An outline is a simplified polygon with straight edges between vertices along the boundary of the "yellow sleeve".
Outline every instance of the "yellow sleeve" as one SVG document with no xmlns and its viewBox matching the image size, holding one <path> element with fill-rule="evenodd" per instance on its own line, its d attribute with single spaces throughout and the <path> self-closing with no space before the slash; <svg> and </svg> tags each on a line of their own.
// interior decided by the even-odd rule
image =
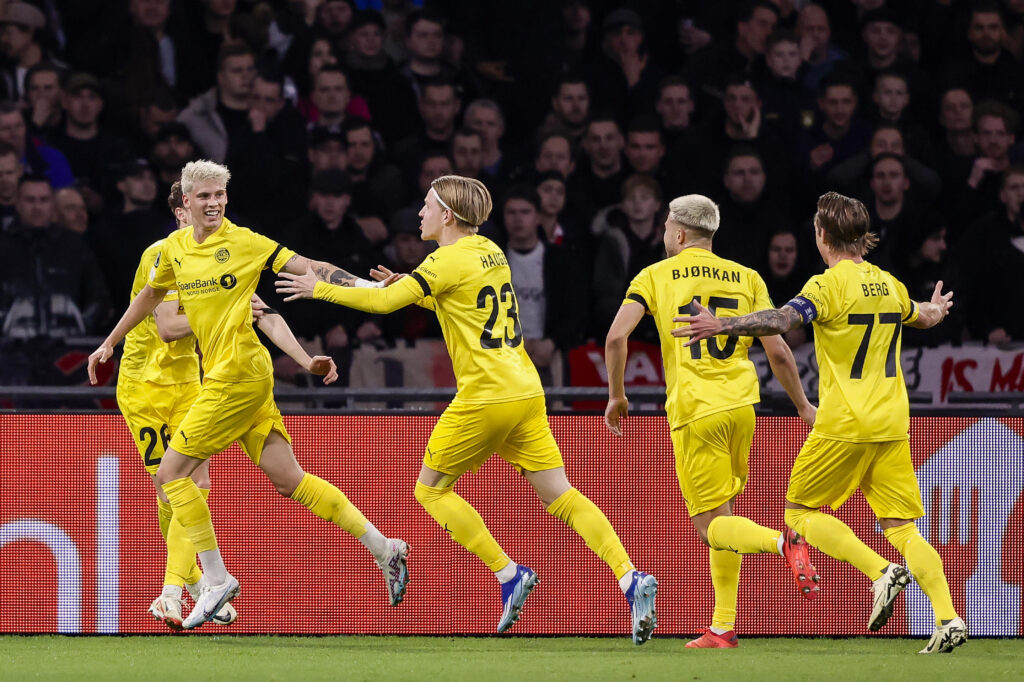
<svg viewBox="0 0 1024 682">
<path fill-rule="evenodd" d="M 405 277 L 387 287 L 380 288 L 343 287 L 319 281 L 314 287 L 313 298 L 333 303 L 366 312 L 380 314 L 393 312 L 408 305 L 415 303 L 423 298 L 419 283 L 412 277 Z"/>
<path fill-rule="evenodd" d="M 645 268 L 632 280 L 628 288 L 622 305 L 633 302 L 640 303 L 644 307 L 646 314 L 655 315 L 656 301 L 650 268 Z"/>
<path fill-rule="evenodd" d="M 902 320 L 902 324 L 909 324 L 915 322 L 919 316 L 919 307 L 917 303 L 910 298 L 907 288 L 902 282 L 893 278 L 894 284 L 897 292 L 897 296 L 903 316 Z"/>
<path fill-rule="evenodd" d="M 168 245 L 165 243 L 157 253 L 152 267 L 150 271 L 148 284 L 153 288 L 160 290 L 169 290 L 176 287 L 176 278 L 171 265 L 171 258 L 168 252 Z"/>
<path fill-rule="evenodd" d="M 254 231 L 250 231 L 257 257 L 264 260 L 264 269 L 269 268 L 275 273 L 278 273 L 290 259 L 297 254 L 293 251 L 283 246 L 271 239 Z"/>
<path fill-rule="evenodd" d="M 421 298 L 436 297 L 457 285 L 461 279 L 458 257 L 444 247 L 427 256 L 421 264 L 415 268 L 407 279 L 415 281 L 419 285 Z"/>
<path fill-rule="evenodd" d="M 833 302 L 836 287 L 828 280 L 827 272 L 811 277 L 797 296 L 786 304 L 796 309 L 800 314 L 805 324 L 815 321 L 824 322 L 828 321 L 832 310 L 836 307 Z"/>
</svg>

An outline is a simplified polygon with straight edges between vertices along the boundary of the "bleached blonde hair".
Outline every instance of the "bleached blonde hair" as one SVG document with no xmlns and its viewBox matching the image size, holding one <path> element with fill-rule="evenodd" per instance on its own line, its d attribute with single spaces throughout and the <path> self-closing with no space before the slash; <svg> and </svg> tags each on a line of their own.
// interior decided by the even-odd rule
<svg viewBox="0 0 1024 682">
<path fill-rule="evenodd" d="M 493 208 L 492 198 L 486 186 L 478 180 L 471 178 L 455 175 L 444 175 L 432 181 L 431 188 L 437 195 L 443 208 L 447 208 L 452 211 L 457 221 L 462 227 L 470 228 L 475 232 L 481 224 L 487 220 Z"/>
<path fill-rule="evenodd" d="M 697 230 L 709 237 L 714 235 L 720 225 L 720 214 L 718 206 L 708 197 L 697 194 L 692 194 L 674 198 L 669 205 L 669 218 L 689 230 Z"/>
<path fill-rule="evenodd" d="M 230 170 L 226 166 L 207 160 L 189 161 L 183 168 L 180 181 L 183 194 L 188 194 L 192 192 L 196 184 L 212 180 L 220 182 L 226 188 L 231 176 Z"/>
</svg>

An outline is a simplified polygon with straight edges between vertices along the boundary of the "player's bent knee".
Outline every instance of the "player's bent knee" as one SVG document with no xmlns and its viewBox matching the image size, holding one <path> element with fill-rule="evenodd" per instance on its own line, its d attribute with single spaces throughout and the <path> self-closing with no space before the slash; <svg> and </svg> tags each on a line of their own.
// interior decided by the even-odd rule
<svg viewBox="0 0 1024 682">
<path fill-rule="evenodd" d="M 415 486 L 414 496 L 418 503 L 426 509 L 430 503 L 437 501 L 451 490 L 430 486 L 418 481 Z"/>
</svg>

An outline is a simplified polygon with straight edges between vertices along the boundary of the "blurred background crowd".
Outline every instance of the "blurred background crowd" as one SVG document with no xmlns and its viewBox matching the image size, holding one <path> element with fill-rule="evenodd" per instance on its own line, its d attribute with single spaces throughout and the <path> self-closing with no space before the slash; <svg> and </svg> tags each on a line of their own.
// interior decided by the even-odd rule
<svg viewBox="0 0 1024 682">
<path fill-rule="evenodd" d="M 141 251 L 175 227 L 165 199 L 184 162 L 203 157 L 231 168 L 229 217 L 299 252 L 362 275 L 379 263 L 404 272 L 416 266 L 433 246 L 419 240 L 417 212 L 431 180 L 449 172 L 481 179 L 495 198 L 494 213 L 480 230 L 508 253 L 528 352 L 549 382 L 562 383 L 565 352 L 604 335 L 632 276 L 664 255 L 662 235 L 667 203 L 679 194 L 704 193 L 720 204 L 722 220 L 714 251 L 760 271 L 776 304 L 785 303 L 821 265 L 810 224 L 818 194 L 835 189 L 865 202 L 881 244 L 868 258 L 895 273 L 918 299 L 926 299 L 939 278 L 956 291 L 955 316 L 933 331 L 906 330 L 904 346 L 981 342 L 1003 347 L 1024 339 L 1024 144 L 1016 139 L 1024 106 L 1024 0 L 716 0 L 174 0 L 0 0 L 0 384 L 64 383 L 71 372 L 56 359 L 75 339 L 105 333 L 127 301 Z M 345 367 L 354 347 L 391 348 L 441 336 L 434 314 L 415 307 L 382 318 L 306 302 L 280 305 L 267 276 L 260 291 L 311 349 L 332 354 Z M 278 378 L 291 381 L 299 370 L 288 358 L 275 360 Z M 794 348 L 810 341 L 800 329 L 786 338 Z M 638 335 L 654 341 L 653 324 Z"/>
</svg>

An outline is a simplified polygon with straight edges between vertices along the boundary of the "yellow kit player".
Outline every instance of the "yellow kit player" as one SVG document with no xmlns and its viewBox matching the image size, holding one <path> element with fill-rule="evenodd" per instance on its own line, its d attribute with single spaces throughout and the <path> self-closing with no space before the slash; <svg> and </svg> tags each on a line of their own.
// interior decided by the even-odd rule
<svg viewBox="0 0 1024 682">
<path fill-rule="evenodd" d="M 148 318 L 127 334 L 119 368 L 117 390 L 118 404 L 149 474 L 155 476 L 169 438 L 199 393 L 199 366 L 194 337 L 186 317 L 180 309 L 177 292 L 171 290 Z M 195 550 L 161 490 L 157 486 L 160 527 L 168 548 L 163 593 L 151 603 L 149 611 L 172 629 L 180 631 L 182 619 L 182 585 L 186 586 L 195 599 L 200 595 L 202 574 L 195 560 Z M 272 341 L 312 373 L 325 375 L 324 382 L 328 384 L 336 380 L 337 372 L 332 359 L 319 356 L 312 358 L 303 350 L 280 315 L 265 314 L 268 308 L 255 296 L 253 306 L 260 327 Z M 130 294 L 133 299 L 145 286 L 157 255 L 164 242 L 160 240 L 143 251 Z M 168 201 L 180 230 L 192 222 L 183 204 L 180 182 L 174 182 Z M 207 459 L 190 476 L 207 499 L 210 489 L 209 463 Z M 225 604 L 211 621 L 218 624 L 231 624 L 238 616 L 232 604 Z"/>
<path fill-rule="evenodd" d="M 205 575 L 199 599 L 181 626 L 189 630 L 207 621 L 239 593 L 239 582 L 228 573 L 218 547 L 208 505 L 190 475 L 207 459 L 237 440 L 250 459 L 266 474 L 278 491 L 355 536 L 373 555 L 385 575 L 390 603 L 400 603 L 408 580 L 406 565 L 407 543 L 386 539 L 334 485 L 303 471 L 296 460 L 274 398 L 270 355 L 254 333 L 251 300 L 262 269 L 302 273 L 312 268 L 322 277 L 367 286 L 375 286 L 330 264 L 306 259 L 251 230 L 232 224 L 225 216 L 229 170 L 208 160 L 186 163 L 181 178 L 185 209 L 190 210 L 194 225 L 166 237 L 157 256 L 147 285 L 141 289 L 104 343 L 89 356 L 90 381 L 95 382 L 95 366 L 111 357 L 114 346 L 162 302 L 168 290 L 176 289 L 203 356 L 204 379 L 199 394 L 173 433 L 154 477 L 199 555 Z"/>
<path fill-rule="evenodd" d="M 914 521 L 925 514 L 909 448 L 909 401 L 900 363 L 900 332 L 903 324 L 926 329 L 943 321 L 952 305 L 952 292 L 943 295 L 939 281 L 929 302 L 912 302 L 903 283 L 863 258 L 877 242 L 863 203 L 831 191 L 819 198 L 814 224 L 817 247 L 829 269 L 808 281 L 799 294 L 781 308 L 720 319 L 698 304 L 695 315 L 674 318 L 686 325 L 671 332 L 677 337 L 692 337 L 687 346 L 716 335 L 774 336 L 813 322 L 819 375 L 819 406 L 814 426 L 794 464 L 787 493 L 785 521 L 812 545 L 829 555 L 852 564 L 872 580 L 873 601 L 868 629 L 879 630 L 892 615 L 894 600 L 910 581 L 907 569 L 887 561 L 856 537 L 848 526 L 819 509 L 826 505 L 836 510 L 860 487 L 890 543 L 905 557 L 908 567 L 933 606 L 937 629 L 921 653 L 949 652 L 966 641 L 968 628 L 955 612 L 939 555 L 919 533 Z"/>
<path fill-rule="evenodd" d="M 670 202 L 664 237 L 667 258 L 642 270 L 633 280 L 607 335 L 605 356 L 609 386 L 609 400 L 604 418 L 609 429 L 621 436 L 621 420 L 628 412 L 624 381 L 628 337 L 645 314 L 652 315 L 659 332 L 667 389 L 666 407 L 676 461 L 676 471 L 691 520 L 702 541 L 710 547 L 710 570 L 716 600 L 710 628 L 700 637 L 686 644 L 690 648 L 735 648 L 739 642 L 734 628 L 742 554 L 780 554 L 789 562 L 803 596 L 813 598 L 818 591 L 816 573 L 808 558 L 806 543 L 790 529 L 784 534 L 732 514 L 733 502 L 745 486 L 755 423 L 753 405 L 760 400 L 757 373 L 747 354 L 753 338 L 730 336 L 683 348 L 683 342 L 671 335 L 674 317 L 701 302 L 730 316 L 772 307 L 764 281 L 756 271 L 712 254 L 712 241 L 720 222 L 719 209 L 708 197 L 687 194 Z M 807 423 L 813 425 L 815 409 L 805 396 L 791 351 L 779 336 L 767 336 L 761 339 L 774 373 Z"/>
<path fill-rule="evenodd" d="M 421 239 L 436 241 L 440 247 L 408 276 L 381 290 L 343 288 L 321 282 L 311 275 L 284 275 L 277 281 L 278 292 L 291 295 L 286 300 L 312 297 L 369 312 L 388 313 L 415 302 L 436 310 L 457 377 L 457 394 L 436 425 L 428 441 L 415 492 L 416 498 L 453 539 L 484 561 L 502 585 L 502 613 L 496 630 L 503 633 L 517 621 L 524 602 L 539 580 L 533 571 L 512 561 L 494 539 L 476 510 L 454 491 L 454 484 L 466 471 L 476 471 L 495 451 L 523 474 L 550 512 L 571 526 L 612 569 L 631 607 L 634 644 L 643 644 L 656 626 L 655 596 L 658 584 L 654 577 L 636 570 L 606 516 L 567 481 L 561 455 L 548 424 L 543 389 L 537 372 L 524 349 L 517 302 L 505 256 L 495 244 L 476 232 L 492 210 L 492 199 L 482 182 L 458 176 L 442 176 L 432 182 L 421 210 Z"/>
</svg>

